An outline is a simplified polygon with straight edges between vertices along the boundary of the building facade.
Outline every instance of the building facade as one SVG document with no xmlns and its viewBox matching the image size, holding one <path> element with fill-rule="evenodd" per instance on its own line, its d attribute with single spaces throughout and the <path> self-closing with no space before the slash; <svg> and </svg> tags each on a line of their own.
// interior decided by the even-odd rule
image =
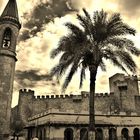
<svg viewBox="0 0 140 140">
<path fill-rule="evenodd" d="M 19 91 L 19 101 L 17 106 L 13 110 L 17 110 L 18 118 L 22 123 L 28 132 L 26 135 L 26 139 L 30 140 L 30 138 L 36 135 L 42 140 L 82 140 L 84 136 L 87 140 L 88 121 L 89 99 L 89 93 L 84 91 L 79 95 L 57 95 L 35 96 L 34 91 L 25 89 Z M 95 93 L 95 103 L 96 125 L 96 140 L 122 140 L 125 138 L 129 140 L 139 140 L 140 118 L 140 107 L 139 109 L 140 100 L 138 84 L 138 78 L 135 76 L 127 76 L 118 73 L 109 78 L 110 93 Z M 13 114 L 13 120 L 15 120 L 14 113 Z"/>
<path fill-rule="evenodd" d="M 29 118 L 27 128 L 28 132 L 27 139 L 29 139 L 33 136 L 37 136 L 41 140 L 88 140 L 88 111 L 83 111 L 79 113 L 74 112 L 74 110 L 68 110 L 65 112 L 56 109 L 52 109 L 42 113 Z M 138 116 L 134 113 L 130 114 L 131 115 L 126 115 L 126 113 L 122 112 L 118 115 L 103 114 L 100 112 L 97 113 L 95 117 L 96 121 L 96 140 L 139 140 L 140 138 L 140 132 L 139 134 L 140 126 L 140 116 Z"/>
<path fill-rule="evenodd" d="M 13 88 L 14 74 L 15 70 L 16 54 L 16 43 L 19 31 L 21 27 L 19 21 L 16 0 L 9 0 L 9 1 L 2 14 L 0 17 L 0 106 L 1 104 L 0 113 L 0 140 L 7 140 L 9 135 L 10 131 L 9 125 L 11 124 L 11 129 L 11 133 L 16 133 L 20 134 L 28 140 L 30 140 L 33 136 L 37 135 L 40 140 L 88 140 L 88 125 L 89 97 L 89 93 L 84 91 L 79 95 L 57 95 L 57 92 L 55 95 L 37 96 L 36 98 L 34 91 L 25 89 L 19 91 L 19 101 L 17 106 L 12 109 L 12 117 L 11 114 L 11 103 Z M 126 76 L 123 74 L 116 74 L 109 78 L 110 93 L 99 93 L 95 94 L 95 102 L 96 124 L 96 140 L 140 140 L 140 100 L 138 84 L 138 80 L 137 76 Z M 10 116 L 11 118 L 11 123 L 10 122 Z"/>
</svg>

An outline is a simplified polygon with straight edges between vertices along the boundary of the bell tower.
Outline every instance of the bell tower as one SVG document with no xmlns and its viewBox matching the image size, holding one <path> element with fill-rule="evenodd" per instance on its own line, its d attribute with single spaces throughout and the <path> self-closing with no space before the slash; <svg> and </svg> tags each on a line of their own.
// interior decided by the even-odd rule
<svg viewBox="0 0 140 140">
<path fill-rule="evenodd" d="M 3 12 L 0 17 L 0 139 L 3 140 L 7 140 L 10 130 L 10 124 L 11 108 L 11 104 L 13 88 L 14 77 L 15 67 L 15 62 L 17 61 L 16 56 L 16 45 L 17 39 L 21 25 L 19 21 L 17 5 L 16 0 L 9 0 Z"/>
</svg>

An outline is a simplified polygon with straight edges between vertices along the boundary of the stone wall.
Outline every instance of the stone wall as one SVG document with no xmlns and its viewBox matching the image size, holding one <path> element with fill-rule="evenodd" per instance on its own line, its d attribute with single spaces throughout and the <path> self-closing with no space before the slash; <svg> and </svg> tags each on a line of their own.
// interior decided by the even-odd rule
<svg viewBox="0 0 140 140">
<path fill-rule="evenodd" d="M 37 96 L 33 95 L 36 94 L 33 92 L 35 91 L 23 89 L 25 90 L 20 90 L 19 94 L 18 111 L 19 117 L 25 125 L 27 123 L 27 119 L 32 116 L 46 111 L 52 108 L 53 109 L 58 109 L 65 112 L 67 110 L 74 110 L 74 112 L 78 113 L 82 110 L 83 111 L 88 111 L 89 99 L 89 94 L 85 92 L 82 92 L 81 95 L 57 95 Z M 95 95 L 95 106 L 96 112 L 101 112 L 104 114 L 108 114 L 110 111 L 110 104 L 111 104 L 114 97 L 114 94 L 104 93 L 106 94 L 100 93 L 96 94 Z"/>
<path fill-rule="evenodd" d="M 98 114 L 120 114 L 121 112 L 125 112 L 128 116 L 132 113 L 140 114 L 140 109 L 139 105 L 140 99 L 137 83 L 135 77 L 127 77 L 122 74 L 116 74 L 108 81 L 110 81 L 110 85 L 111 91 L 115 91 L 114 92 L 108 93 L 96 93 L 95 96 L 95 113 Z M 51 109 L 57 109 L 63 112 L 65 112 L 68 110 L 72 110 L 75 112 L 73 113 L 78 113 L 82 111 L 88 111 L 89 105 L 89 94 L 90 93 L 82 91 L 80 95 L 57 95 L 35 96 L 36 94 L 31 90 L 24 89 L 19 91 L 19 101 L 17 106 L 19 119 L 26 125 L 27 123 L 28 118 L 37 114 L 47 111 Z M 122 86 L 124 90 L 121 90 L 122 94 L 121 100 L 120 97 L 119 86 Z M 126 87 L 123 86 L 127 86 L 127 90 Z M 133 88 L 130 87 L 133 86 Z"/>
</svg>

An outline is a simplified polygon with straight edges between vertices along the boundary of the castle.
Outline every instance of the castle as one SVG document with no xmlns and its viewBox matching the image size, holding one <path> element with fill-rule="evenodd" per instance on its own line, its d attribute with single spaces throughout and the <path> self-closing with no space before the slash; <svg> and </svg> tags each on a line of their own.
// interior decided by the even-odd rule
<svg viewBox="0 0 140 140">
<path fill-rule="evenodd" d="M 13 108 L 13 112 L 17 112 L 17 114 L 13 116 L 13 120 L 20 120 L 25 127 L 28 132 L 26 136 L 29 140 L 32 136 L 36 135 L 42 140 L 58 140 L 58 139 L 62 140 L 64 139 L 69 140 L 73 140 L 73 138 L 77 140 L 82 140 L 83 136 L 87 137 L 88 117 L 89 92 L 81 92 L 81 95 L 59 95 L 35 96 L 34 91 L 25 89 L 19 91 L 19 101 L 17 107 Z M 116 140 L 117 137 L 121 139 L 122 137 L 129 138 L 136 140 L 138 140 L 139 135 L 140 123 L 140 106 L 139 108 L 140 99 L 138 85 L 138 80 L 137 76 L 127 76 L 118 73 L 113 76 L 109 78 L 110 89 L 110 93 L 95 93 L 95 103 L 96 123 L 97 131 L 99 135 L 97 133 L 97 140 Z"/>
<path fill-rule="evenodd" d="M 37 96 L 36 98 L 34 91 L 25 89 L 19 91 L 19 98 L 18 105 L 12 108 L 12 116 L 11 113 L 11 103 L 14 77 L 16 57 L 16 42 L 18 35 L 21 26 L 19 22 L 16 0 L 9 0 L 9 1 L 2 14 L 0 18 L 0 85 L 0 106 L 1 104 L 0 113 L 0 140 L 7 140 L 10 133 L 15 135 L 19 135 L 23 137 L 27 140 L 30 140 L 33 136 L 37 135 L 40 140 L 87 140 L 88 136 L 89 96 L 89 92 L 81 92 L 81 95 L 55 95 Z M 127 76 L 118 73 L 109 78 L 110 93 L 96 93 L 95 98 L 96 140 L 140 140 L 140 98 L 138 84 L 138 80 L 137 76 Z M 9 128 L 11 123 L 11 133 Z"/>
</svg>

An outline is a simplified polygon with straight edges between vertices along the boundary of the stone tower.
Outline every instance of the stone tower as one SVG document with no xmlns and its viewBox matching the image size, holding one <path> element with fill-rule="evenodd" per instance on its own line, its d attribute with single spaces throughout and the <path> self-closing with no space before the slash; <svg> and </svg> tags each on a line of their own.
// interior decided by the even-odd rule
<svg viewBox="0 0 140 140">
<path fill-rule="evenodd" d="M 125 76 L 124 74 L 120 74 L 118 73 L 109 78 L 110 90 L 112 92 L 114 92 L 114 94 L 116 98 L 115 98 L 118 102 L 120 107 L 120 111 L 123 111 L 128 113 L 129 115 L 129 113 L 134 112 L 136 111 L 135 104 L 135 96 L 139 96 L 138 80 L 137 76 Z"/>
<path fill-rule="evenodd" d="M 17 61 L 16 56 L 16 45 L 17 39 L 21 25 L 19 22 L 17 5 L 16 0 L 9 0 L 3 12 L 0 17 L 0 140 L 6 140 L 9 134 L 10 121 L 11 111 L 11 104 L 13 88 L 14 77 L 15 67 L 15 62 Z"/>
</svg>

